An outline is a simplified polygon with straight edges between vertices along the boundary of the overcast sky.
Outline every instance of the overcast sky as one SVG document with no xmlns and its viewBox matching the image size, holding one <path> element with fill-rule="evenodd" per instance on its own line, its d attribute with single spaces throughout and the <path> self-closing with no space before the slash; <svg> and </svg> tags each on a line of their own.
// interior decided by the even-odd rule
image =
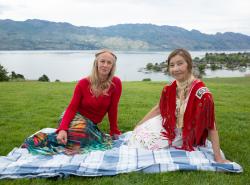
<svg viewBox="0 0 250 185">
<path fill-rule="evenodd" d="M 196 29 L 204 33 L 213 34 L 217 32 L 226 32 L 228 31 L 246 34 L 250 36 L 250 0 L 0 0 L 0 19 L 9 19 L 21 21 L 28 19 L 39 19 L 60 22 L 67 22 L 77 26 L 86 26 L 101 27 L 126 23 L 150 23 L 158 25 L 166 25 L 182 27 L 188 30 Z"/>
</svg>

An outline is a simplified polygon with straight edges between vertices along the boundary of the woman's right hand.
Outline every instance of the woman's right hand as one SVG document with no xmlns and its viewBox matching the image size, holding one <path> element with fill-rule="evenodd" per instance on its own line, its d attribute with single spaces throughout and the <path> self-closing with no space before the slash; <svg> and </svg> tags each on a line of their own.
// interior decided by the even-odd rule
<svg viewBox="0 0 250 185">
<path fill-rule="evenodd" d="M 67 143 L 67 131 L 63 130 L 60 130 L 57 136 L 57 140 L 59 144 L 63 144 L 66 145 Z"/>
</svg>

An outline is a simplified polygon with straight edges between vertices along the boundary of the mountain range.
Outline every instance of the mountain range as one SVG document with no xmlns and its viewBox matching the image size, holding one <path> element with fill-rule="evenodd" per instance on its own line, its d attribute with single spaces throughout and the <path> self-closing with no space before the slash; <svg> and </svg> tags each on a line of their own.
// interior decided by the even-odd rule
<svg viewBox="0 0 250 185">
<path fill-rule="evenodd" d="M 193 30 L 189 31 L 183 28 L 174 26 L 161 26 L 150 24 L 121 24 L 105 27 L 99 27 L 77 26 L 68 23 L 56 22 L 34 19 L 29 19 L 25 21 L 15 21 L 7 19 L 5 20 L 0 20 L 0 50 L 87 50 L 105 48 L 109 48 L 115 50 L 153 50 L 157 51 L 166 50 L 171 50 L 175 48 L 185 48 L 191 50 L 239 50 L 250 49 L 250 36 L 239 33 L 227 32 L 223 33 L 209 34 L 202 33 L 197 30 Z"/>
</svg>

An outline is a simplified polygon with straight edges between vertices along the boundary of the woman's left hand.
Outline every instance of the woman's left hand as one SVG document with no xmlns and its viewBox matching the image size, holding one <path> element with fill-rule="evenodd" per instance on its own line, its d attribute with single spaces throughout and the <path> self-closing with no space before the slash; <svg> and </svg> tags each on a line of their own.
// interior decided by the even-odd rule
<svg viewBox="0 0 250 185">
<path fill-rule="evenodd" d="M 119 135 L 118 134 L 114 134 L 112 137 L 112 140 L 118 140 L 119 139 Z"/>
<path fill-rule="evenodd" d="M 215 161 L 218 163 L 228 163 L 232 162 L 226 159 L 224 159 L 221 157 L 216 159 L 215 157 Z"/>
</svg>

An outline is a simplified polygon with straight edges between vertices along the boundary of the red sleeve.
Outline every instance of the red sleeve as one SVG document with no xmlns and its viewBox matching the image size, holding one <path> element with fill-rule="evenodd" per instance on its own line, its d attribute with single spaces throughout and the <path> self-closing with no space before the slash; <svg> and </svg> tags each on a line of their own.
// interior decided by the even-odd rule
<svg viewBox="0 0 250 185">
<path fill-rule="evenodd" d="M 117 120 L 118 109 L 118 105 L 122 90 L 122 85 L 120 79 L 116 77 L 113 78 L 115 78 L 113 82 L 115 87 L 113 88 L 115 89 L 112 94 L 111 101 L 111 103 L 108 111 L 108 115 L 110 126 L 110 134 L 112 137 L 115 133 L 116 134 L 120 135 L 121 133 L 118 127 Z"/>
<path fill-rule="evenodd" d="M 195 121 L 195 132 L 194 139 L 195 145 L 204 145 L 206 140 L 208 136 L 208 130 L 213 129 L 215 129 L 215 123 L 214 104 L 213 99 L 211 93 L 205 93 L 200 99 L 198 96 L 199 91 L 196 91 L 196 97 L 198 97 L 196 102 L 198 103 L 192 105 L 197 107 L 196 108 L 196 109 L 193 117 Z M 205 88 L 206 87 L 203 87 L 203 91 Z"/>
<path fill-rule="evenodd" d="M 57 128 L 57 132 L 61 130 L 65 130 L 67 131 L 69 127 L 70 122 L 71 122 L 75 115 L 78 110 L 78 108 L 82 98 L 83 98 L 82 95 L 80 84 L 80 82 L 76 85 L 73 96 L 70 103 L 65 112 L 60 125 L 58 129 Z"/>
<path fill-rule="evenodd" d="M 206 125 L 208 129 L 212 129 L 212 130 L 216 128 L 215 125 L 215 116 L 214 103 L 212 95 L 213 94 L 207 93 L 202 100 L 203 101 L 204 109 L 204 113 L 206 121 Z"/>
</svg>

